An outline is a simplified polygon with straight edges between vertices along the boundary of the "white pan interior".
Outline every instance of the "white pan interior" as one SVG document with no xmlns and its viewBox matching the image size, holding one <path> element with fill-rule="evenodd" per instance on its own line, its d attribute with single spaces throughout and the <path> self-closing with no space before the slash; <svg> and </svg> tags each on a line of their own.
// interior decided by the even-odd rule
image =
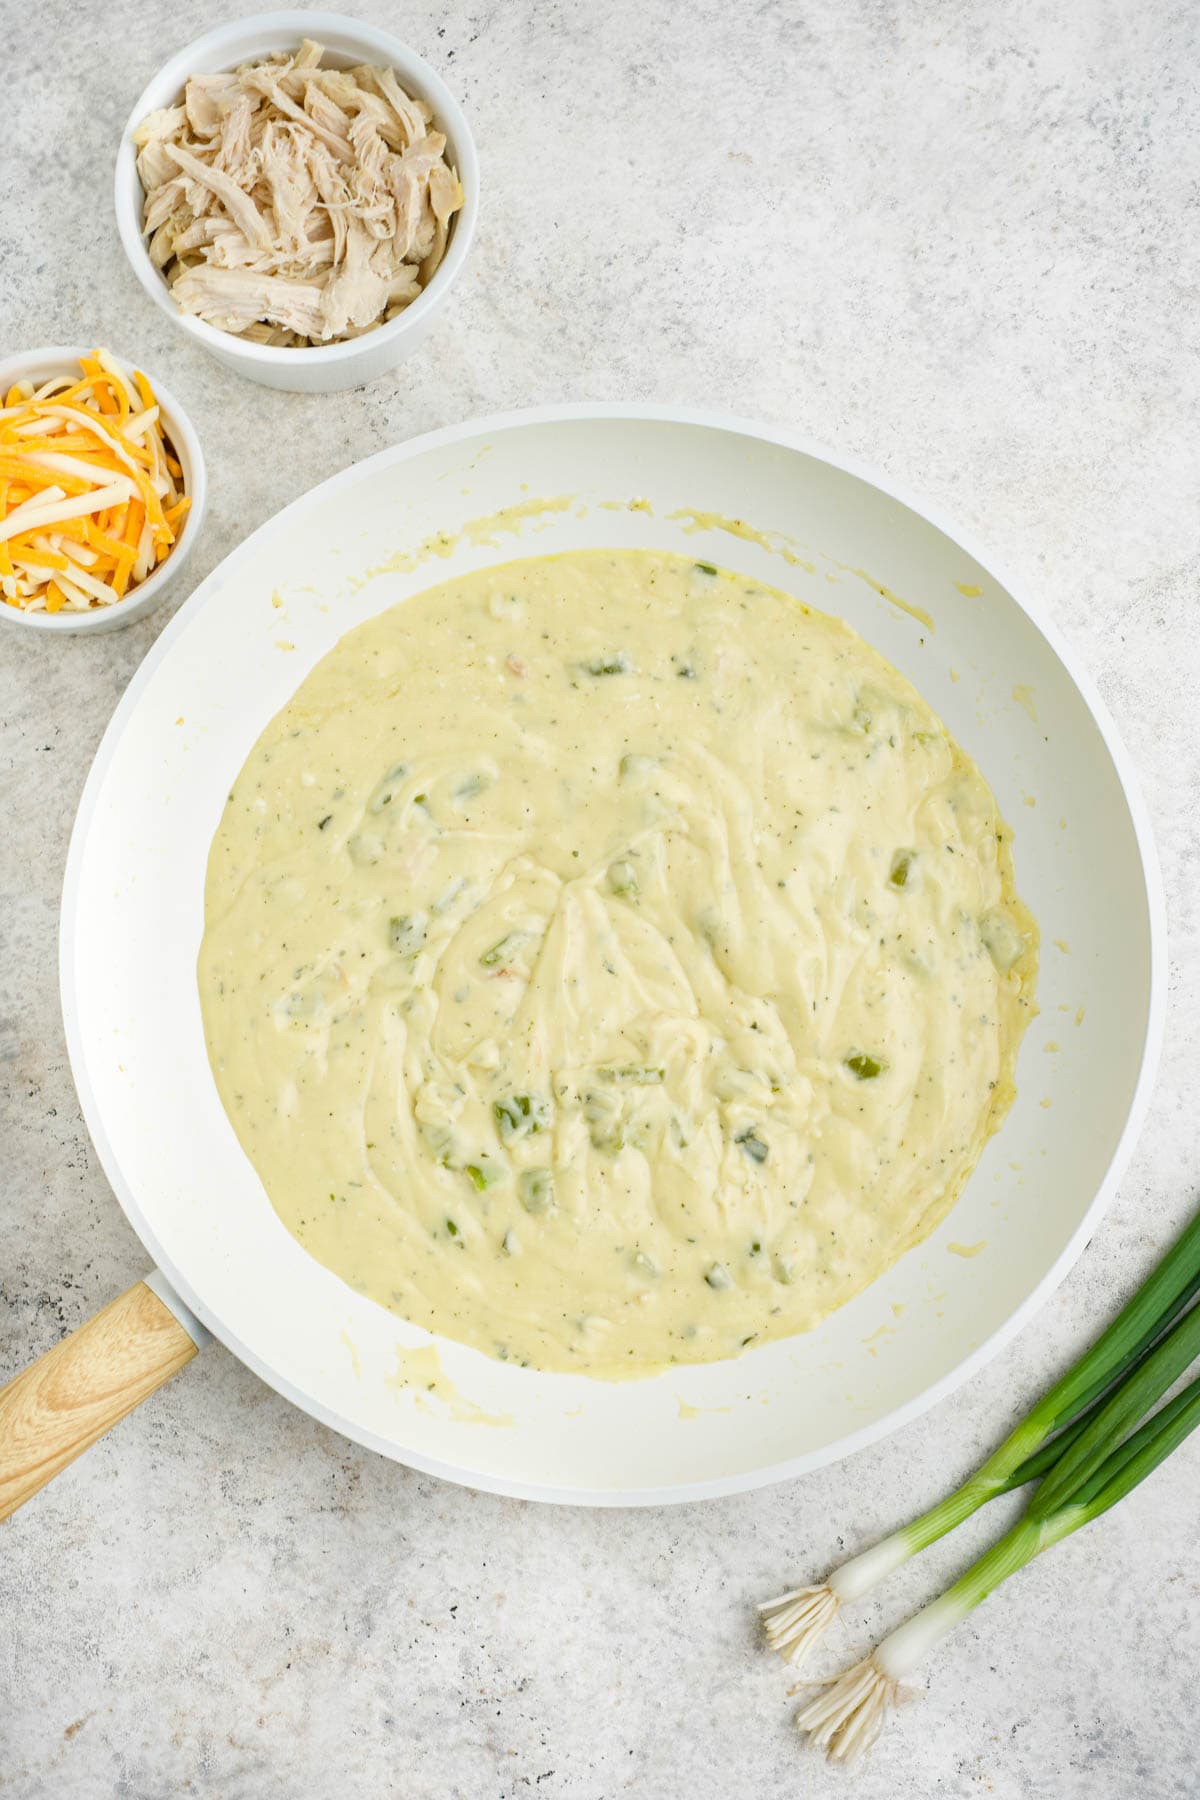
<svg viewBox="0 0 1200 1800">
<path fill-rule="evenodd" d="M 328 482 L 259 531 L 201 586 L 153 650 L 117 711 L 86 787 L 67 870 L 62 947 L 64 1003 L 72 1061 L 87 1120 L 114 1189 L 151 1254 L 201 1319 L 281 1392 L 354 1438 L 436 1474 L 515 1494 L 599 1504 L 689 1498 L 739 1489 L 817 1466 L 883 1433 L 945 1393 L 1028 1316 L 1086 1242 L 1142 1111 L 1160 1029 L 1163 945 L 1157 872 L 1143 817 L 1111 725 L 1050 634 L 962 544 L 857 471 L 747 426 L 642 408 L 541 411 L 453 429 L 384 453 Z M 1040 1011 L 1020 1053 L 1018 1101 L 954 1210 L 933 1236 L 813 1334 L 756 1349 L 739 1360 L 616 1385 L 507 1367 L 443 1339 L 435 1344 L 444 1378 L 429 1392 L 431 1339 L 354 1293 L 307 1256 L 276 1218 L 223 1113 L 208 1067 L 195 979 L 206 855 L 228 788 L 263 725 L 344 631 L 437 580 L 512 557 L 616 544 L 674 549 L 724 563 L 845 617 L 917 684 L 987 774 L 1014 829 L 1018 885 L 1043 929 Z M 748 539 L 670 516 L 681 509 L 712 511 L 788 537 L 812 570 Z M 441 532 L 441 555 L 367 578 L 369 570 Z M 501 530 L 459 532 L 466 523 L 513 506 L 530 509 Z M 883 596 L 874 583 L 929 613 L 932 630 Z M 538 511 L 531 503 L 567 496 L 568 506 Z"/>
</svg>

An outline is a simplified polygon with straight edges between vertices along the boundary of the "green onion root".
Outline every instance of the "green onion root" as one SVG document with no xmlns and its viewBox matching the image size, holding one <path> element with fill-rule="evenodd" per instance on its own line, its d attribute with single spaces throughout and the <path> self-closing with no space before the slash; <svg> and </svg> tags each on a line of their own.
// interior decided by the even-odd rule
<svg viewBox="0 0 1200 1800">
<path fill-rule="evenodd" d="M 1056 1533 L 1048 1522 L 1032 1523 L 1026 1516 L 992 1547 L 945 1593 L 883 1640 L 872 1655 L 833 1680 L 798 1712 L 795 1725 L 832 1759 L 853 1763 L 876 1741 L 896 1704 L 907 1694 L 903 1684 L 940 1642 L 1000 1583 L 1053 1541 L 1086 1520 L 1080 1519 Z"/>
<path fill-rule="evenodd" d="M 796 1669 L 803 1668 L 843 1604 L 864 1596 L 907 1560 L 920 1548 L 910 1540 L 914 1527 L 909 1525 L 838 1567 L 823 1585 L 800 1588 L 758 1607 L 768 1644 Z"/>
</svg>

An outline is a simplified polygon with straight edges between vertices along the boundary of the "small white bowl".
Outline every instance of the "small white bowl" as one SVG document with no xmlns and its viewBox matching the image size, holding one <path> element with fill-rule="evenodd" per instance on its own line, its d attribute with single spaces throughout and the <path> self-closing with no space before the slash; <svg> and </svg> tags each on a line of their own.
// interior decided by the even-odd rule
<svg viewBox="0 0 1200 1800">
<path fill-rule="evenodd" d="M 130 264 L 146 293 L 178 326 L 226 366 L 268 387 L 305 392 L 324 392 L 355 387 L 374 380 L 408 356 L 426 335 L 466 262 L 478 215 L 479 169 L 474 141 L 461 107 L 439 75 L 423 59 L 392 36 L 356 20 L 325 12 L 293 10 L 257 15 L 215 28 L 172 57 L 142 92 L 123 131 L 115 169 L 115 203 L 119 234 Z M 306 36 L 324 44 L 327 66 L 344 68 L 364 64 L 394 68 L 405 90 L 431 105 L 436 127 L 446 136 L 448 160 L 457 168 L 466 199 L 452 222 L 446 254 L 426 289 L 394 319 L 360 337 L 306 349 L 253 344 L 180 311 L 163 277 L 150 260 L 141 227 L 144 193 L 137 171 L 133 131 L 150 112 L 177 101 L 190 74 L 223 71 L 283 50 L 295 50 Z"/>
<path fill-rule="evenodd" d="M 117 603 L 81 612 L 67 609 L 56 614 L 25 611 L 0 601 L 0 624 L 58 633 L 95 633 L 121 629 L 150 612 L 164 598 L 198 539 L 207 501 L 207 482 L 204 458 L 196 432 L 180 404 L 149 370 L 145 371 L 159 405 L 163 432 L 170 440 L 183 472 L 184 490 L 192 502 L 183 518 L 176 543 L 161 564 Z M 36 386 L 57 374 L 79 374 L 80 357 L 91 355 L 95 346 L 77 347 L 56 346 L 16 354 L 0 361 L 0 394 L 17 381 L 29 380 Z M 128 377 L 134 367 L 121 357 L 114 358 Z"/>
</svg>

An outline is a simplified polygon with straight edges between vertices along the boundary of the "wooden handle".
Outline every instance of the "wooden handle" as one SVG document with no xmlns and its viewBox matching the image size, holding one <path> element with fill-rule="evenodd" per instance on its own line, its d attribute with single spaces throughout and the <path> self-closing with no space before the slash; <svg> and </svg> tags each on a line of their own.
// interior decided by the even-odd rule
<svg viewBox="0 0 1200 1800">
<path fill-rule="evenodd" d="M 131 1410 L 183 1367 L 198 1352 L 196 1343 L 176 1317 L 145 1283 L 139 1281 L 0 1389 L 0 1522 L 10 1515 Z"/>
</svg>

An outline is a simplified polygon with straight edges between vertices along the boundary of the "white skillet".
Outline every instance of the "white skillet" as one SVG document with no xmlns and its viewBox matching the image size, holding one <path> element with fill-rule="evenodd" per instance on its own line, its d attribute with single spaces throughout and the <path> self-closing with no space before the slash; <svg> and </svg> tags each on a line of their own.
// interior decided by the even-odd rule
<svg viewBox="0 0 1200 1800">
<path fill-rule="evenodd" d="M 207 1328 L 287 1398 L 360 1443 L 426 1471 L 476 1487 L 550 1501 L 603 1505 L 681 1501 L 742 1490 L 810 1470 L 883 1436 L 952 1390 L 1029 1320 L 1081 1251 L 1118 1179 L 1145 1108 L 1161 1035 L 1165 971 L 1164 907 L 1145 812 L 1111 720 L 1049 622 L 953 530 L 858 466 L 778 430 L 661 407 L 552 407 L 453 427 L 386 451 L 330 480 L 261 528 L 202 584 L 152 649 L 114 715 L 86 785 L 70 849 L 62 913 L 61 972 L 67 1043 L 84 1113 L 111 1185 L 158 1269 L 153 1284 L 170 1311 L 139 1287 L 0 1395 L 0 1516 L 184 1361 Z M 721 1363 L 618 1386 L 512 1368 L 410 1327 L 354 1293 L 307 1256 L 276 1218 L 221 1109 L 206 1059 L 195 978 L 206 854 L 230 784 L 262 727 L 343 631 L 436 580 L 516 556 L 615 544 L 676 549 L 744 571 L 847 618 L 916 683 L 986 772 L 1013 826 L 1019 887 L 1043 928 L 1042 1010 L 1020 1053 L 1018 1102 L 950 1216 L 930 1238 L 816 1332 Z M 697 530 L 681 509 L 711 511 L 788 537 L 807 567 L 721 529 Z M 566 495 L 566 508 L 530 513 L 489 534 L 461 529 L 480 516 Z M 439 534 L 444 555 L 364 579 L 369 570 Z M 880 586 L 932 616 L 931 629 L 879 592 Z"/>
</svg>

